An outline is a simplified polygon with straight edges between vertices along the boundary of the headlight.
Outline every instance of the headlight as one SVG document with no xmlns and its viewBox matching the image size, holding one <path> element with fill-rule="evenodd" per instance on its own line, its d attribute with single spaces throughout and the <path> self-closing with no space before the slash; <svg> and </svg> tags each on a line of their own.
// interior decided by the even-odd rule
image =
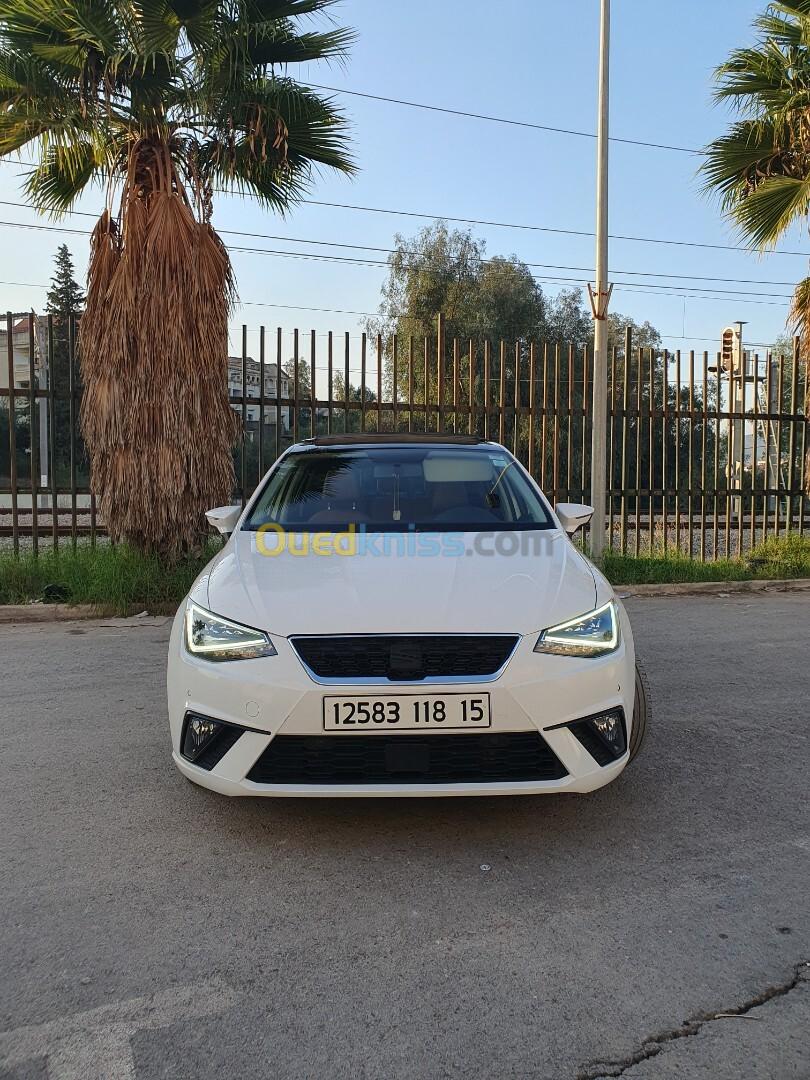
<svg viewBox="0 0 810 1080">
<path fill-rule="evenodd" d="M 611 601 L 605 605 L 587 614 L 543 631 L 535 646 L 535 652 L 584 657 L 594 657 L 603 655 L 616 649 L 619 643 L 619 628 L 618 617 L 615 603 Z"/>
<path fill-rule="evenodd" d="M 275 655 L 276 651 L 268 635 L 261 631 L 246 627 L 214 614 L 190 602 L 186 614 L 186 647 L 190 653 L 211 661 L 221 661 L 240 660 Z"/>
</svg>

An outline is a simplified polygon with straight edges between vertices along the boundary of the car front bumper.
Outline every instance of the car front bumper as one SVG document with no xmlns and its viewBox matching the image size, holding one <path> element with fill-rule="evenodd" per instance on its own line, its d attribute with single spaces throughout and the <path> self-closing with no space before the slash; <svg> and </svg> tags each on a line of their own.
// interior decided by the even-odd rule
<svg viewBox="0 0 810 1080">
<path fill-rule="evenodd" d="M 187 653 L 183 639 L 183 607 L 175 620 L 171 637 L 167 681 L 169 710 L 174 762 L 187 778 L 204 787 L 230 796 L 315 797 L 392 797 L 533 794 L 593 791 L 615 780 L 627 763 L 628 755 L 601 766 L 565 724 L 620 706 L 625 713 L 628 743 L 631 733 L 635 687 L 635 660 L 628 618 L 619 604 L 623 638 L 618 649 L 605 658 L 587 659 L 537 654 L 533 650 L 537 635 L 522 637 L 502 674 L 491 682 L 435 684 L 323 685 L 312 680 L 287 639 L 272 637 L 278 655 L 260 659 L 222 663 L 205 662 Z M 328 735 L 323 732 L 323 696 L 338 693 L 345 696 L 376 697 L 405 692 L 432 694 L 489 694 L 493 735 L 520 732 L 539 733 L 561 764 L 565 775 L 549 780 L 443 783 L 255 783 L 247 777 L 277 735 L 316 736 L 326 739 L 352 740 L 358 736 L 347 734 Z M 184 718 L 189 711 L 245 729 L 211 769 L 202 768 L 185 759 L 180 752 Z M 470 733 L 458 732 L 458 740 L 470 738 Z M 430 740 L 432 731 L 420 733 L 420 738 Z M 387 736 L 395 739 L 407 737 L 405 732 Z"/>
</svg>

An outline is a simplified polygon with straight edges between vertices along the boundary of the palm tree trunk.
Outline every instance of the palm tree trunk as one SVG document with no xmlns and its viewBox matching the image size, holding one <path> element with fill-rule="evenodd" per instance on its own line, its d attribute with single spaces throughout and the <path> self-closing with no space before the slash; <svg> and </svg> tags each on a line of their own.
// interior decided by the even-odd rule
<svg viewBox="0 0 810 1080">
<path fill-rule="evenodd" d="M 232 451 L 239 420 L 227 401 L 228 316 L 234 292 L 229 256 L 210 224 L 197 219 L 172 163 L 168 145 L 143 139 L 132 145 L 118 223 L 105 211 L 93 232 L 85 314 L 81 320 L 79 342 L 84 389 L 81 414 L 82 430 L 91 463 L 91 485 L 111 536 L 145 550 L 172 556 L 199 546 L 206 534 L 205 510 L 230 500 L 234 482 Z"/>
</svg>

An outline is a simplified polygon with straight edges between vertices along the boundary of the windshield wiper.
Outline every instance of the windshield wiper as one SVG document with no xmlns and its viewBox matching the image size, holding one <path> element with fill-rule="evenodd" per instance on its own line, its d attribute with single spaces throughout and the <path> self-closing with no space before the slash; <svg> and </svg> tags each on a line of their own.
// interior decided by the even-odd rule
<svg viewBox="0 0 810 1080">
<path fill-rule="evenodd" d="M 496 494 L 496 490 L 505 475 L 515 462 L 510 460 L 498 476 L 492 488 L 487 494 L 485 498 L 486 503 L 489 508 L 493 509 L 500 506 L 500 497 Z"/>
</svg>

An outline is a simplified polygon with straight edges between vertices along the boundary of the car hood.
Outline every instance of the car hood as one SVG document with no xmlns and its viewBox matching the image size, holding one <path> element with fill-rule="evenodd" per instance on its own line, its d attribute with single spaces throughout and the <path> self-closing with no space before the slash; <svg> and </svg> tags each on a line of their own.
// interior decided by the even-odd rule
<svg viewBox="0 0 810 1080">
<path fill-rule="evenodd" d="M 589 563 L 559 530 L 543 531 L 535 552 L 498 555 L 482 552 L 474 534 L 462 534 L 463 546 L 456 554 L 408 554 L 398 550 L 393 536 L 387 553 L 340 556 L 295 555 L 285 551 L 273 557 L 257 552 L 255 533 L 237 532 L 207 571 L 207 606 L 214 612 L 278 636 L 304 634 L 413 633 L 533 633 L 593 609 L 596 604 L 596 583 Z M 490 552 L 494 535 L 487 534 Z"/>
</svg>

